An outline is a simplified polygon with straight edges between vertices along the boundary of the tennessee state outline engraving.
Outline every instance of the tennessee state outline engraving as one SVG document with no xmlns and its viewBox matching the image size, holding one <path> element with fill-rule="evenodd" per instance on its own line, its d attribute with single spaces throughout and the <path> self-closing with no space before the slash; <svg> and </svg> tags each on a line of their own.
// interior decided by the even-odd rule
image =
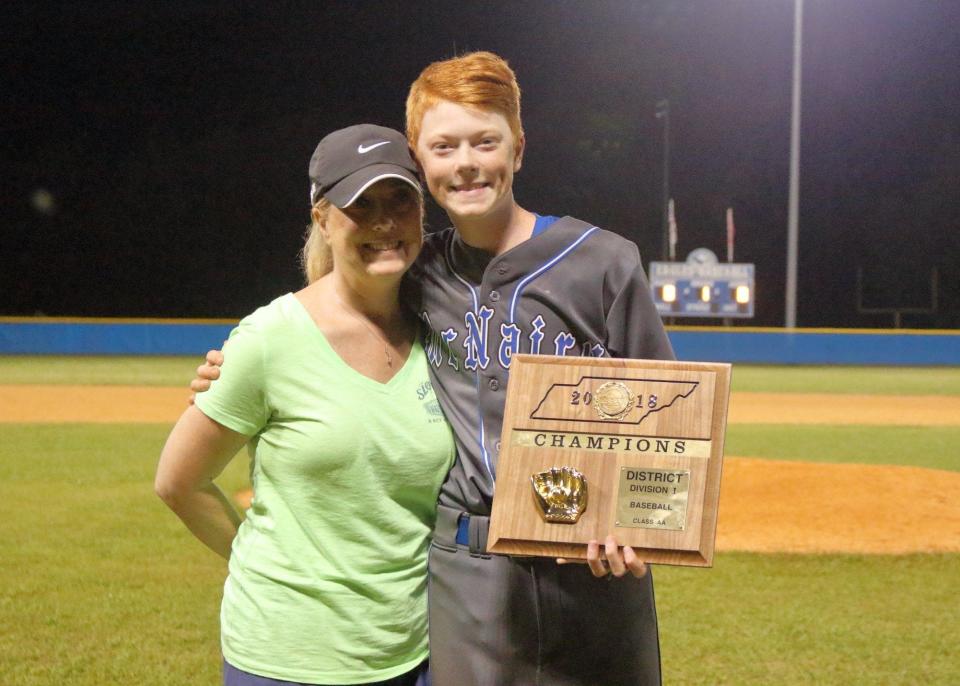
<svg viewBox="0 0 960 686">
<path fill-rule="evenodd" d="M 700 384 L 696 381 L 677 381 L 648 378 L 635 378 L 583 376 L 574 384 L 555 383 L 550 386 L 537 406 L 530 414 L 530 419 L 542 420 L 591 422 L 607 424 L 613 423 L 638 425 L 651 414 L 668 409 L 694 393 Z M 598 392 L 602 403 L 605 389 L 611 386 L 612 381 L 619 387 L 625 387 L 628 392 L 617 399 L 622 406 L 619 412 L 599 411 L 594 406 L 598 401 Z"/>
</svg>

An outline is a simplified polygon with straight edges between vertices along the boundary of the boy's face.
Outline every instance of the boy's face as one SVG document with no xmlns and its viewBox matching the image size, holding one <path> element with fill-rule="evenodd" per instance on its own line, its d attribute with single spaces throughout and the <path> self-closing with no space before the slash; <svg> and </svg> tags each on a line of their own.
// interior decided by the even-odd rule
<svg viewBox="0 0 960 686">
<path fill-rule="evenodd" d="M 515 141 L 505 116 L 496 112 L 470 109 L 448 101 L 442 101 L 424 113 L 415 152 L 421 165 L 429 191 L 455 223 L 460 219 L 480 218 L 504 209 L 513 203 L 512 185 L 514 173 L 521 168 L 523 141 Z"/>
</svg>

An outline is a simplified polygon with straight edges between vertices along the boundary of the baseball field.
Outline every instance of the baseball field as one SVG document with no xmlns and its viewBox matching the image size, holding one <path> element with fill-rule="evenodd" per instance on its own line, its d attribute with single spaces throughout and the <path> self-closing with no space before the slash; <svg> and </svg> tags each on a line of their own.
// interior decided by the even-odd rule
<svg viewBox="0 0 960 686">
<path fill-rule="evenodd" d="M 960 684 L 960 601 L 960 370 L 829 367 L 788 368 L 735 366 L 734 374 L 714 569 L 655 568 L 665 684 Z M 0 357 L 0 685 L 215 684 L 219 680 L 218 607 L 226 564 L 195 541 L 152 493 L 152 474 L 166 434 L 187 401 L 186 384 L 199 360 L 179 358 L 58 358 Z M 247 457 L 239 456 L 219 480 L 227 493 L 240 493 L 246 486 Z"/>
</svg>

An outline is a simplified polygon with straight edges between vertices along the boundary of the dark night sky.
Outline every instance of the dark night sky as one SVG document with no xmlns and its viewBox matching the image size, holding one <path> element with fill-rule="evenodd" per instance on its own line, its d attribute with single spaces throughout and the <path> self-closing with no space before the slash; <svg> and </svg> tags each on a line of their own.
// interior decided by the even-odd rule
<svg viewBox="0 0 960 686">
<path fill-rule="evenodd" d="M 509 59 L 521 82 L 528 155 L 515 187 L 521 205 L 544 214 L 574 214 L 634 239 L 648 261 L 660 253 L 662 129 L 653 112 L 660 97 L 671 102 L 671 190 L 677 204 L 681 257 L 700 245 L 724 255 L 724 209 L 735 208 L 738 260 L 757 263 L 757 315 L 752 325 L 783 325 L 793 7 L 792 0 L 535 1 L 470 3 L 434 0 L 427 2 L 142 2 L 8 3 L 3 12 L 3 215 L 0 221 L 0 315 L 238 317 L 301 283 L 295 260 L 307 218 L 307 161 L 319 137 L 335 128 L 366 120 L 402 129 L 406 88 L 427 63 L 469 50 L 490 49 Z M 907 327 L 960 327 L 960 4 L 957 0 L 805 0 L 798 325 L 805 326 L 889 326 L 892 316 L 857 313 L 856 269 L 865 268 L 867 306 L 925 306 L 929 300 L 929 270 L 939 269 L 939 313 L 904 317 Z M 443 213 L 431 208 L 431 226 L 445 226 Z M 40 188 L 52 194 L 54 206 L 44 205 Z"/>
</svg>

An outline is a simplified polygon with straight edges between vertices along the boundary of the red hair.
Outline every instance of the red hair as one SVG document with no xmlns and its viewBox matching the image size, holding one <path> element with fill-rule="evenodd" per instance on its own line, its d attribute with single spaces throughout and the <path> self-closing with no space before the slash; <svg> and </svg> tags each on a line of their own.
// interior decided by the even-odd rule
<svg viewBox="0 0 960 686">
<path fill-rule="evenodd" d="M 515 140 L 520 141 L 523 133 L 520 115 L 520 90 L 514 73 L 505 60 L 490 52 L 480 51 L 433 63 L 424 69 L 411 86 L 406 103 L 406 133 L 409 145 L 415 150 L 424 113 L 442 101 L 447 101 L 469 108 L 500 113 L 506 118 Z"/>
</svg>

